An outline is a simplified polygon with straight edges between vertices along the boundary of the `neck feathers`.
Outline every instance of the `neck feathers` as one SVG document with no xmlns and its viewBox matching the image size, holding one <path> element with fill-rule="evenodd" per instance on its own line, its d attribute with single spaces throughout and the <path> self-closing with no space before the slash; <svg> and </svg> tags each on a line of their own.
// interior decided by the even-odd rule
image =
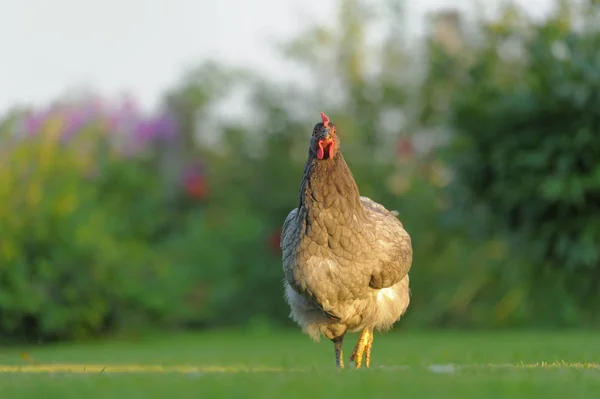
<svg viewBox="0 0 600 399">
<path fill-rule="evenodd" d="M 319 160 L 313 156 L 309 156 L 306 164 L 303 178 L 300 187 L 300 206 L 307 208 L 312 208 L 314 207 L 324 209 L 343 205 L 343 206 L 362 210 L 359 191 L 353 176 L 340 151 L 331 159 L 325 160 Z"/>
</svg>

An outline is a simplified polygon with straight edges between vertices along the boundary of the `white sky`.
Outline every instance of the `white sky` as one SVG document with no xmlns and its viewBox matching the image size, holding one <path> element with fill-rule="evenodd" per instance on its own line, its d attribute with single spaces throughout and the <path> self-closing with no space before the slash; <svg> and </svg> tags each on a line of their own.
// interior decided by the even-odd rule
<svg viewBox="0 0 600 399">
<path fill-rule="evenodd" d="M 82 84 L 90 85 L 101 93 L 110 96 L 126 91 L 135 95 L 145 107 L 154 107 L 163 91 L 176 81 L 185 69 L 210 58 L 234 64 L 247 65 L 278 77 L 287 78 L 286 70 L 273 47 L 272 41 L 292 36 L 303 26 L 311 25 L 311 21 L 335 17 L 336 0 L 0 0 L 0 114 L 15 104 L 43 104 L 63 94 L 66 89 Z M 418 33 L 422 28 L 421 20 L 423 13 L 437 8 L 453 6 L 464 10 L 469 8 L 470 0 L 407 0 L 412 32 Z M 552 0 L 519 0 L 532 14 L 541 15 L 549 9 Z M 486 0 L 496 4 L 498 0 Z"/>
</svg>

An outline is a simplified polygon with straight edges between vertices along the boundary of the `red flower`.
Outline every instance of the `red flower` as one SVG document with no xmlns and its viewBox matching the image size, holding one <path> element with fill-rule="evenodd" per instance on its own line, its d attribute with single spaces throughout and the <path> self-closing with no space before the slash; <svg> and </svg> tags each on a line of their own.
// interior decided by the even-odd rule
<svg viewBox="0 0 600 399">
<path fill-rule="evenodd" d="M 268 246 L 269 248 L 272 252 L 277 254 L 281 252 L 280 244 L 280 240 L 282 231 L 283 230 L 279 229 L 269 235 L 268 240 Z"/>
<path fill-rule="evenodd" d="M 197 163 L 198 164 L 191 165 L 186 171 L 184 177 L 184 183 L 185 189 L 189 197 L 193 199 L 200 200 L 204 199 L 208 195 L 208 190 L 204 170 L 201 164 Z"/>
<path fill-rule="evenodd" d="M 187 193 L 191 198 L 201 200 L 205 198 L 207 194 L 207 190 L 205 178 L 202 176 L 197 175 L 193 176 L 187 178 L 185 184 Z"/>
<path fill-rule="evenodd" d="M 397 147 L 397 152 L 398 156 L 407 158 L 411 157 L 414 153 L 414 146 L 412 141 L 411 138 L 407 137 L 408 136 L 403 136 L 398 140 Z"/>
</svg>

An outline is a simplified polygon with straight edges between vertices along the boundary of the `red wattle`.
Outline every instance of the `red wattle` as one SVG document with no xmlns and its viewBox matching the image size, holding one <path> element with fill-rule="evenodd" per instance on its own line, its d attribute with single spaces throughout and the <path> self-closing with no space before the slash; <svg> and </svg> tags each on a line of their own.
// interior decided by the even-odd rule
<svg viewBox="0 0 600 399">
<path fill-rule="evenodd" d="M 319 160 L 323 159 L 324 155 L 323 144 L 321 140 L 318 142 L 317 157 Z"/>
</svg>

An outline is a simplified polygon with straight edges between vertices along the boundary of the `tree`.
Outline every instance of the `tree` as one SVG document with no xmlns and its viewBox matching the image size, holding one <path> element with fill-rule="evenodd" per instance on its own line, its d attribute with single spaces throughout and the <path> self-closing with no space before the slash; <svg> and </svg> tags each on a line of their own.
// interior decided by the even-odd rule
<svg viewBox="0 0 600 399">
<path fill-rule="evenodd" d="M 559 2 L 556 14 L 543 23 L 530 23 L 514 8 L 508 9 L 515 18 L 504 24 L 492 23 L 484 26 L 485 39 L 482 45 L 475 49 L 476 56 L 454 96 L 451 108 L 452 122 L 455 138 L 452 156 L 457 176 L 456 186 L 463 195 L 464 205 L 470 209 L 475 205 L 482 205 L 490 212 L 488 222 L 498 230 L 507 231 L 518 245 L 537 261 L 531 280 L 533 291 L 546 296 L 549 307 L 557 301 L 577 300 L 577 307 L 596 312 L 600 293 L 600 130 L 600 62 L 597 49 L 600 44 L 600 32 L 589 25 L 577 30 L 573 22 L 579 15 L 565 2 Z M 597 6 L 591 5 L 585 13 L 598 13 Z"/>
</svg>

